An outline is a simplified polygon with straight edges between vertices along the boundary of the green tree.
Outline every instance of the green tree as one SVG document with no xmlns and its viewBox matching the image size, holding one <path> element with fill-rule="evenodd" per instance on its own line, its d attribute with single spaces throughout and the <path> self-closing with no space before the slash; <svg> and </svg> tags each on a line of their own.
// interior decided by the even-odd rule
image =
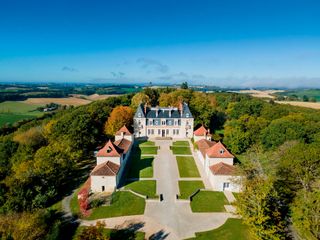
<svg viewBox="0 0 320 240">
<path fill-rule="evenodd" d="M 181 85 L 181 89 L 188 89 L 188 83 L 187 82 L 183 82 Z"/>
<path fill-rule="evenodd" d="M 135 110 L 140 105 L 138 104 L 145 103 L 150 104 L 150 100 L 149 96 L 142 92 L 135 94 L 132 99 L 131 102 L 131 108 Z"/>
</svg>

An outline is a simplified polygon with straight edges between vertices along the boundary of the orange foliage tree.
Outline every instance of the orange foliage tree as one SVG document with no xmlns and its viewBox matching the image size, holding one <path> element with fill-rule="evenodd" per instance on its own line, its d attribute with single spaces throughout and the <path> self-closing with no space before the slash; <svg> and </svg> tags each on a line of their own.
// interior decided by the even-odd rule
<svg viewBox="0 0 320 240">
<path fill-rule="evenodd" d="M 134 113 L 132 109 L 132 108 L 124 106 L 116 106 L 112 111 L 106 123 L 105 124 L 105 128 L 104 130 L 106 134 L 113 135 L 124 125 L 127 125 L 125 126 L 130 127 L 133 123 L 133 117 Z"/>
</svg>

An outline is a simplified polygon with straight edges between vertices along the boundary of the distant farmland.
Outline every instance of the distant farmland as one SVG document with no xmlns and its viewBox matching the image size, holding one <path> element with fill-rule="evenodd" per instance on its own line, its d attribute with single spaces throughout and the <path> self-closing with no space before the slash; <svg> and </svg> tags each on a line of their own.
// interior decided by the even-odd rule
<svg viewBox="0 0 320 240">
<path fill-rule="evenodd" d="M 7 101 L 5 102 L 0 103 L 0 127 L 8 123 L 8 124 L 12 124 L 20 120 L 33 118 L 39 116 L 43 115 L 43 112 L 37 111 L 36 108 L 42 105 L 32 105 L 21 102 L 9 101 Z"/>
</svg>

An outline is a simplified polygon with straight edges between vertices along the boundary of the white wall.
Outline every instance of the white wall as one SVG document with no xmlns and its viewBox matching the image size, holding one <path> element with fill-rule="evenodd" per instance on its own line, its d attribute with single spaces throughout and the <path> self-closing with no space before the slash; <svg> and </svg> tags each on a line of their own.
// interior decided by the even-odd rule
<svg viewBox="0 0 320 240">
<path fill-rule="evenodd" d="M 91 191 L 94 192 L 102 192 L 102 186 L 105 186 L 105 192 L 113 192 L 116 186 L 116 176 L 91 176 Z"/>
<path fill-rule="evenodd" d="M 202 154 L 199 150 L 196 150 L 196 152 L 200 161 L 204 167 L 205 164 L 205 160 Z"/>
<path fill-rule="evenodd" d="M 240 192 L 241 188 L 240 189 L 240 184 L 237 183 L 240 182 L 241 178 L 240 176 L 234 176 L 220 175 L 216 175 L 210 174 L 209 179 L 209 180 L 214 191 L 223 191 L 223 190 L 235 192 Z M 223 183 L 224 183 L 227 182 L 229 183 L 229 188 L 227 188 L 223 189 Z"/>
<path fill-rule="evenodd" d="M 115 141 L 117 141 L 123 139 L 123 138 L 128 140 L 132 142 L 133 142 L 133 135 L 122 135 L 124 136 L 119 135 L 115 135 Z"/>
<path fill-rule="evenodd" d="M 101 164 L 102 163 L 107 163 L 105 162 L 110 161 L 116 164 L 120 165 L 120 161 L 121 157 L 97 157 L 97 165 Z"/>
</svg>

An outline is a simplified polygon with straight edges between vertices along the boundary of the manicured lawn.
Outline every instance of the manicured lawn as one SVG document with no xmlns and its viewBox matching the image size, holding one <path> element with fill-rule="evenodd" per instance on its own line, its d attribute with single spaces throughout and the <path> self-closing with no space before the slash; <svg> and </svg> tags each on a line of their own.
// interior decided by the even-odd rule
<svg viewBox="0 0 320 240">
<path fill-rule="evenodd" d="M 123 239 L 140 240 L 144 240 L 145 238 L 145 234 L 146 233 L 133 230 L 128 229 L 130 230 L 125 229 L 121 230 L 104 228 L 102 233 L 105 238 L 106 236 L 106 239 L 115 240 Z M 82 231 L 89 227 L 81 226 L 79 227 L 78 227 L 72 239 L 75 240 L 77 240 Z"/>
<path fill-rule="evenodd" d="M 135 215 L 139 215 L 144 213 L 145 205 L 145 200 L 129 192 L 124 192 L 118 191 L 120 192 L 115 192 L 113 197 L 112 204 L 109 206 L 103 206 L 93 209 L 92 208 L 92 212 L 90 216 L 86 217 L 86 219 L 91 220 L 103 218 L 106 218 L 122 216 Z"/>
<path fill-rule="evenodd" d="M 185 146 L 189 147 L 189 142 L 187 141 L 175 141 L 174 143 L 173 141 L 173 146 Z"/>
<path fill-rule="evenodd" d="M 80 191 L 81 187 L 79 187 L 74 193 L 72 198 L 70 204 L 71 211 L 73 215 L 78 215 L 80 213 L 80 209 L 78 201 L 78 192 Z"/>
<path fill-rule="evenodd" d="M 204 232 L 196 233 L 196 237 L 191 239 L 194 240 L 205 240 L 209 239 L 230 240 L 249 240 L 248 231 L 247 226 L 243 224 L 241 219 L 237 219 L 229 218 L 225 223 L 225 224 L 218 228 L 213 230 Z"/>
<path fill-rule="evenodd" d="M 176 158 L 178 166 L 179 172 L 180 177 L 200 177 L 200 175 L 197 167 L 193 157 L 189 156 L 177 156 Z"/>
<path fill-rule="evenodd" d="M 191 202 L 191 208 L 193 212 L 224 212 L 225 210 L 224 205 L 225 205 L 229 204 L 226 198 L 225 197 L 223 192 L 209 191 L 201 191 L 196 195 L 194 196 L 192 201 Z"/>
<path fill-rule="evenodd" d="M 142 156 L 141 158 L 139 154 L 133 154 L 132 157 L 127 178 L 152 178 L 153 176 L 153 162 L 154 158 L 150 156 Z"/>
<path fill-rule="evenodd" d="M 203 189 L 204 187 L 204 185 L 202 181 L 179 181 L 180 198 L 184 199 L 188 199 L 190 196 L 192 194 L 199 189 Z"/>
<path fill-rule="evenodd" d="M 143 147 L 144 146 L 155 146 L 155 143 L 151 141 L 149 141 L 145 142 L 139 143 L 139 146 Z"/>
<path fill-rule="evenodd" d="M 189 147 L 184 147 L 172 146 L 171 149 L 173 153 L 173 154 L 178 155 L 191 155 L 191 151 Z"/>
<path fill-rule="evenodd" d="M 158 147 L 152 146 L 149 147 L 149 146 L 140 147 L 142 146 L 139 147 L 142 155 L 144 154 L 157 155 L 157 153 Z"/>
<path fill-rule="evenodd" d="M 140 180 L 142 181 L 137 181 L 129 183 L 126 186 L 125 184 L 125 189 L 130 189 L 133 191 L 138 193 L 149 197 L 150 198 L 157 198 L 156 191 L 156 181 L 154 180 Z"/>
</svg>

